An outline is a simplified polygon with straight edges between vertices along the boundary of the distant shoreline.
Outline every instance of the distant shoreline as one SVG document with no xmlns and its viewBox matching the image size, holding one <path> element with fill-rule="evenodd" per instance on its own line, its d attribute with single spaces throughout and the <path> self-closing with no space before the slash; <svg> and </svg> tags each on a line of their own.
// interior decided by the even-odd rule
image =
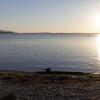
<svg viewBox="0 0 100 100">
<path fill-rule="evenodd" d="M 92 34 L 100 34 L 100 33 L 78 33 L 74 32 L 76 33 L 72 32 L 68 32 L 70 33 L 66 32 L 67 33 L 63 32 L 65 33 L 61 32 L 16 32 L 10 31 L 0 30 L 0 34 L 87 34 L 91 35 Z"/>
<path fill-rule="evenodd" d="M 0 30 L 0 34 L 15 34 L 17 32 L 8 31 L 4 31 Z"/>
<path fill-rule="evenodd" d="M 24 33 L 10 32 L 0 32 L 1 35 L 4 35 L 2 34 L 7 35 L 50 35 L 57 36 L 55 35 L 64 36 L 62 35 L 71 36 L 87 36 L 88 37 L 95 36 L 100 33 Z"/>
</svg>

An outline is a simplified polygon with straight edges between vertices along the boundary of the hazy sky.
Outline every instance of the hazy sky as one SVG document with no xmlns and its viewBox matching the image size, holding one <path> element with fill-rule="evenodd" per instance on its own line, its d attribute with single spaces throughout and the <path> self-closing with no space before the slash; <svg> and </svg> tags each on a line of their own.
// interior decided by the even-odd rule
<svg viewBox="0 0 100 100">
<path fill-rule="evenodd" d="M 100 24 L 99 23 L 97 28 L 96 23 L 92 20 L 93 15 L 94 16 L 100 15 L 100 0 L 0 0 L 0 29 L 5 30 L 10 30 L 18 32 L 100 32 L 99 28 L 98 28 Z"/>
</svg>

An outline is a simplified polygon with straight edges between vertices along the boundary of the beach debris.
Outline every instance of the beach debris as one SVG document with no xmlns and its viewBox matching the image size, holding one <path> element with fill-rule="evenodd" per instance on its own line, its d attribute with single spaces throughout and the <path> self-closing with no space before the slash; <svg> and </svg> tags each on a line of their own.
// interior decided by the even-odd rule
<svg viewBox="0 0 100 100">
<path fill-rule="evenodd" d="M 50 73 L 51 72 L 51 68 L 46 68 L 45 71 L 46 73 Z"/>
<path fill-rule="evenodd" d="M 0 99 L 1 100 L 16 100 L 16 96 L 14 95 L 13 94 L 13 93 L 10 94 L 5 96 Z"/>
</svg>

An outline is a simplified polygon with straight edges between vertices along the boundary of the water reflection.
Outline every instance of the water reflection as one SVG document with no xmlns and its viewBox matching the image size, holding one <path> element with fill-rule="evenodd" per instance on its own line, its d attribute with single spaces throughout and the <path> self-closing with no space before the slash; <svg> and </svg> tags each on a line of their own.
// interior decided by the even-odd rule
<svg viewBox="0 0 100 100">
<path fill-rule="evenodd" d="M 97 45 L 98 51 L 98 60 L 100 60 L 100 34 L 98 34 L 96 38 Z"/>
</svg>

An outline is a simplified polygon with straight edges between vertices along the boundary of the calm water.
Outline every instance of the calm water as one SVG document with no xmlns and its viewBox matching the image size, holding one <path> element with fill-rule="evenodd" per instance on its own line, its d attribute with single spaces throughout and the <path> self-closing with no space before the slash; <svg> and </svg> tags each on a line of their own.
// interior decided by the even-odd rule
<svg viewBox="0 0 100 100">
<path fill-rule="evenodd" d="M 81 36 L 75 35 L 77 36 L 69 35 L 57 35 L 59 34 L 54 35 L 46 34 L 47 35 L 41 34 L 43 35 L 37 34 L 39 35 L 33 34 L 35 35 L 28 34 L 30 35 L 20 34 L 21 35 L 13 34 L 0 34 L 0 69 L 19 70 L 30 71 L 34 71 L 39 70 L 50 67 L 51 68 L 54 70 L 58 70 L 75 71 L 92 72 L 99 73 L 100 71 L 100 54 L 99 37 L 98 40 L 96 36 Z"/>
</svg>

